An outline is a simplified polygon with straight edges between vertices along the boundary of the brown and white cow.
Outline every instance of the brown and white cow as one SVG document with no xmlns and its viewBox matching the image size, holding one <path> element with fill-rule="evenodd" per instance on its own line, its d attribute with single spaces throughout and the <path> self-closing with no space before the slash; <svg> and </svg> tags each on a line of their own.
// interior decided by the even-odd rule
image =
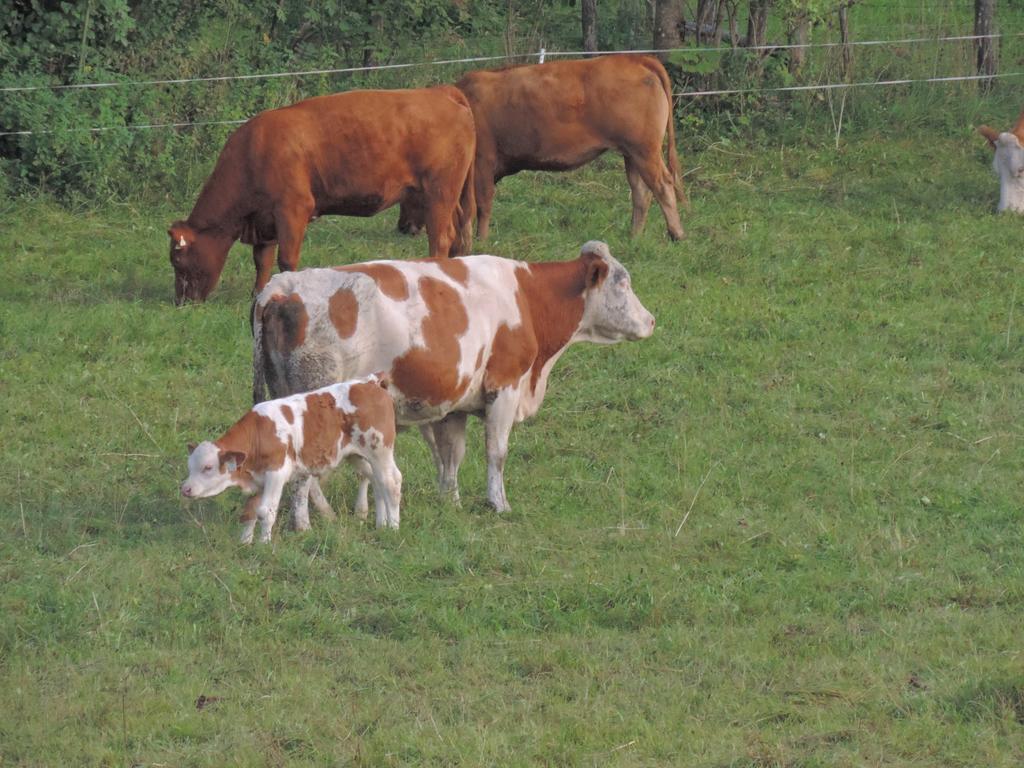
<svg viewBox="0 0 1024 768">
<path fill-rule="evenodd" d="M 323 475 L 346 459 L 355 464 L 363 479 L 373 483 L 377 527 L 398 528 L 400 520 L 401 474 L 392 457 L 396 431 L 393 401 L 386 391 L 386 378 L 371 376 L 257 404 L 217 440 L 189 447 L 189 477 L 181 484 L 181 494 L 189 499 L 214 496 L 233 486 L 253 495 L 239 520 L 243 522 L 242 543 L 251 543 L 257 518 L 261 524 L 260 541 L 269 542 L 284 486 L 296 476 L 305 501 L 306 477 Z M 333 517 L 328 506 L 320 510 Z"/>
<path fill-rule="evenodd" d="M 499 512 L 510 509 L 502 477 L 512 425 L 534 415 L 543 401 L 551 368 L 572 342 L 584 341 L 605 344 L 650 337 L 656 321 L 633 292 L 628 271 L 611 255 L 605 242 L 586 242 L 576 259 L 562 262 L 530 263 L 485 255 L 424 262 L 376 261 L 332 269 L 312 269 L 276 275 L 258 297 L 254 310 L 254 400 L 263 399 L 265 385 L 273 397 L 380 370 L 390 377 L 398 424 L 418 424 L 434 453 L 441 489 L 458 499 L 457 472 L 465 451 L 466 415 L 473 413 L 484 419 L 488 473 L 488 500 Z M 357 514 L 366 507 L 364 483 L 356 504 Z"/>
<path fill-rule="evenodd" d="M 1000 179 L 1000 197 L 998 205 L 998 212 L 1008 210 L 1019 213 L 1024 213 L 1024 110 L 1009 132 L 1000 132 L 986 125 L 979 126 L 978 132 L 987 139 L 994 152 L 993 163 L 993 170 Z"/>
<path fill-rule="evenodd" d="M 371 216 L 404 200 L 423 210 L 431 257 L 458 255 L 470 251 L 473 215 L 472 167 L 475 145 L 474 117 L 463 94 L 451 85 L 427 89 L 386 91 L 356 91 L 314 98 L 257 115 L 237 129 L 228 139 L 187 220 L 174 222 L 169 229 L 171 262 L 175 271 L 175 302 L 205 300 L 217 283 L 232 244 L 237 240 L 252 245 L 256 273 L 255 293 L 264 287 L 271 276 L 275 243 L 281 271 L 296 269 L 307 223 L 324 214 Z"/>
<path fill-rule="evenodd" d="M 471 72 L 456 83 L 472 106 L 477 134 L 474 176 L 479 238 L 487 238 L 496 183 L 504 177 L 526 170 L 564 171 L 579 168 L 610 149 L 623 155 L 633 203 L 632 231 L 635 236 L 643 229 L 653 193 L 661 206 L 671 240 L 684 237 L 677 207 L 677 192 L 685 203 L 676 150 L 671 82 L 662 64 L 654 57 L 639 55 L 619 55 Z M 421 229 L 424 217 L 413 205 L 403 205 L 398 228 L 413 233 Z M 661 156 L 666 131 L 668 138 L 666 150 L 667 167 Z"/>
</svg>

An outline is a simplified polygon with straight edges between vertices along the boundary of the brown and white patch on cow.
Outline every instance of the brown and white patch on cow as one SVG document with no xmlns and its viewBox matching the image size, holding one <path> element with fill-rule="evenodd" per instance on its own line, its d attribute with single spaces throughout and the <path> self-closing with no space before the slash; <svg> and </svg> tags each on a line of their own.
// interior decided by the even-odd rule
<svg viewBox="0 0 1024 768">
<path fill-rule="evenodd" d="M 537 356 L 538 346 L 528 306 L 524 302 L 524 293 L 520 285 L 516 290 L 516 300 L 519 311 L 519 323 L 511 326 L 507 323 L 502 323 L 498 328 L 491 345 L 491 351 L 484 377 L 484 390 L 488 393 L 508 387 L 518 386 L 523 377 L 531 368 Z M 520 272 L 526 270 L 517 270 L 517 279 Z"/>
<path fill-rule="evenodd" d="M 339 271 L 357 272 L 367 275 L 376 283 L 380 291 L 386 296 L 396 301 L 406 301 L 410 295 L 409 286 L 405 276 L 400 270 L 391 265 L 373 262 L 363 264 L 349 265 L 334 268 Z"/>
<path fill-rule="evenodd" d="M 428 277 L 421 277 L 417 284 L 419 294 L 427 310 L 420 329 L 424 346 L 415 346 L 394 360 L 392 371 L 393 383 L 399 391 L 433 406 L 457 401 L 464 394 L 470 383 L 470 378 L 459 374 L 461 352 L 459 337 L 466 332 L 469 326 L 468 314 L 458 291 L 444 281 Z"/>
<path fill-rule="evenodd" d="M 455 282 L 464 287 L 468 285 L 469 277 L 469 270 L 465 262 L 457 257 L 452 259 L 424 260 L 436 265 L 446 276 Z"/>
<path fill-rule="evenodd" d="M 343 445 L 349 429 L 349 417 L 339 408 L 334 396 L 327 392 L 309 394 L 305 398 L 306 407 L 303 416 L 303 435 L 299 458 L 306 467 L 312 470 L 329 467 L 336 463 L 339 450 Z"/>
<path fill-rule="evenodd" d="M 294 413 L 290 406 L 286 405 L 282 405 L 280 410 L 281 410 L 282 415 L 288 424 L 294 424 Z"/>
<path fill-rule="evenodd" d="M 379 435 L 384 445 L 390 447 L 394 445 L 396 432 L 394 408 L 391 399 L 377 383 L 359 383 L 351 386 L 348 395 L 354 411 L 355 426 L 359 431 L 359 445 L 365 445 L 364 439 L 367 434 Z"/>
<path fill-rule="evenodd" d="M 263 311 L 263 331 L 267 347 L 273 351 L 285 354 L 301 346 L 305 340 L 309 322 L 309 316 L 302 298 L 296 292 L 289 295 L 273 295 Z"/>
<path fill-rule="evenodd" d="M 250 411 L 231 427 L 221 438 L 214 442 L 220 451 L 222 456 L 234 453 L 244 454 L 245 458 L 230 475 L 245 490 L 255 487 L 251 475 L 278 469 L 283 466 L 288 453 L 288 445 L 278 437 L 276 425 L 273 420 L 265 415 Z"/>
<path fill-rule="evenodd" d="M 351 288 L 342 288 L 332 294 L 328 302 L 328 314 L 331 322 L 341 339 L 348 339 L 357 331 L 359 303 Z"/>
<path fill-rule="evenodd" d="M 587 287 L 588 270 L 585 257 L 572 262 L 558 262 L 534 264 L 516 271 L 518 290 L 517 299 L 529 306 L 535 335 L 536 353 L 531 367 L 530 386 L 531 392 L 536 392 L 538 381 L 547 363 L 564 351 L 580 325 L 584 308 L 584 293 Z"/>
</svg>

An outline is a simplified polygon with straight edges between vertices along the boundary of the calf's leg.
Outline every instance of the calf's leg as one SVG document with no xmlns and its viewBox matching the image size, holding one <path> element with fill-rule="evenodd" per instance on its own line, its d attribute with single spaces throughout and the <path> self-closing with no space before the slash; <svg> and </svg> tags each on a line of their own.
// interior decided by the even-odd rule
<svg viewBox="0 0 1024 768">
<path fill-rule="evenodd" d="M 264 485 L 257 508 L 257 517 L 260 523 L 260 543 L 270 543 L 272 529 L 275 522 L 281 498 L 287 478 L 281 475 L 273 473 L 268 473 L 264 480 Z"/>
<path fill-rule="evenodd" d="M 374 496 L 377 528 L 387 527 L 395 529 L 399 528 L 400 520 L 400 505 L 402 476 L 394 461 L 392 449 L 384 448 L 369 457 L 369 462 L 372 469 L 372 477 Z"/>
<path fill-rule="evenodd" d="M 243 523 L 240 537 L 240 543 L 245 544 L 251 544 L 257 519 L 257 510 L 260 500 L 260 495 L 253 495 L 248 498 L 244 506 L 243 511 L 239 518 L 239 522 Z"/>
<path fill-rule="evenodd" d="M 317 509 L 325 520 L 334 520 L 336 516 L 333 510 L 323 492 L 318 479 L 313 476 L 310 488 L 310 498 Z"/>
</svg>

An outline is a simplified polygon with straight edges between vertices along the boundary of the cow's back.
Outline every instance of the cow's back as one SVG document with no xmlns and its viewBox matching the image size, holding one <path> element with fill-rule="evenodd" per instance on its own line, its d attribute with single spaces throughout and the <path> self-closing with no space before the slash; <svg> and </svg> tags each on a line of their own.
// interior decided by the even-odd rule
<svg viewBox="0 0 1024 768">
<path fill-rule="evenodd" d="M 632 149 L 635 145 L 649 143 L 653 134 L 659 146 L 671 107 L 665 88 L 668 79 L 662 79 L 663 68 L 655 58 L 638 55 L 616 55 L 576 61 L 565 61 L 469 73 L 456 84 L 466 94 L 473 109 L 479 141 L 491 143 L 510 173 L 522 169 L 558 169 L 578 166 L 605 149 Z M 570 163 L 561 161 L 578 155 L 579 159 Z"/>
<path fill-rule="evenodd" d="M 451 154 L 454 148 L 472 147 L 475 137 L 472 114 L 464 95 L 452 86 L 425 89 L 354 91 L 317 97 L 259 114 L 244 125 L 244 155 L 253 191 L 270 200 L 286 199 L 290 193 L 311 193 L 320 214 L 370 215 L 396 202 L 408 186 L 415 186 L 421 174 L 458 162 Z M 436 140 L 443 126 L 446 141 Z"/>
<path fill-rule="evenodd" d="M 398 262 L 371 262 L 333 269 L 312 269 L 276 275 L 258 297 L 254 311 L 254 395 L 262 376 L 273 398 L 379 372 L 389 372 L 400 422 L 432 421 L 455 408 L 470 410 L 481 407 L 484 370 L 499 325 L 521 325 L 516 296 L 515 262 L 495 257 L 477 256 L 448 261 Z"/>
</svg>

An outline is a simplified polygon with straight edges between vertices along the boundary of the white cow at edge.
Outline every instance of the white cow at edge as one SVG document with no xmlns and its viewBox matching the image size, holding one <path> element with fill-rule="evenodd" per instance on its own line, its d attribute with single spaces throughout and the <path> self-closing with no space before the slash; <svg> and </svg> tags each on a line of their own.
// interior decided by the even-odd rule
<svg viewBox="0 0 1024 768">
<path fill-rule="evenodd" d="M 1024 113 L 1023 111 L 1009 132 L 1000 132 L 986 125 L 982 125 L 976 130 L 985 137 L 994 150 L 993 169 L 1000 179 L 1000 197 L 998 207 L 999 213 L 1008 210 L 1024 214 Z"/>
</svg>

